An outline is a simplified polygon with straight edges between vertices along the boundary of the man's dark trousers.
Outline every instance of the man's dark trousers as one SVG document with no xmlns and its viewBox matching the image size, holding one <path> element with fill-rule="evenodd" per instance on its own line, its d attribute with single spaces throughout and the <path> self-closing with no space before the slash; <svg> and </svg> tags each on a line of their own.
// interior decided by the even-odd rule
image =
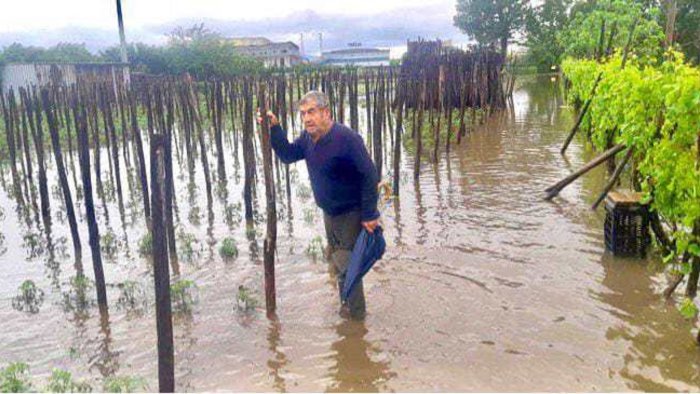
<svg viewBox="0 0 700 394">
<path fill-rule="evenodd" d="M 346 213 L 334 216 L 324 214 L 324 221 L 327 239 L 330 250 L 330 257 L 337 275 L 339 296 L 341 296 L 347 270 L 354 245 L 362 229 L 361 222 L 361 214 L 359 210 L 354 210 Z M 362 279 L 357 284 L 347 300 L 347 304 L 351 318 L 360 319 L 364 317 L 366 310 Z"/>
</svg>

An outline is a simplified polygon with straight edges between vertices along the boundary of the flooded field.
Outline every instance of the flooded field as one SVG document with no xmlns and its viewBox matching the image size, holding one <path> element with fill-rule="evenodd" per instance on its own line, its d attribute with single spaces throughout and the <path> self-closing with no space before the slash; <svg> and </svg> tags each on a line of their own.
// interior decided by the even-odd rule
<svg viewBox="0 0 700 394">
<path fill-rule="evenodd" d="M 666 279 L 655 269 L 656 255 L 645 260 L 613 258 L 603 247 L 603 209 L 593 213 L 589 207 L 606 182 L 605 168 L 598 168 L 567 188 L 551 202 L 542 201 L 543 191 L 595 155 L 580 139 L 575 139 L 564 158 L 558 151 L 573 121 L 572 109 L 565 107 L 556 82 L 544 77 L 523 80 L 513 94 L 514 110 L 495 115 L 470 133 L 436 164 L 424 160 L 420 178 L 414 183 L 411 155 L 404 153 L 401 196 L 382 207 L 388 252 L 365 279 L 368 315 L 364 322 L 347 321 L 338 316 L 337 290 L 318 241 L 323 234 L 322 215 L 314 203 L 303 162 L 291 166 L 292 196 L 289 207 L 283 182 L 278 182 L 277 319 L 267 319 L 264 310 L 262 251 L 265 222 L 262 175 L 258 179 L 255 229 L 246 228 L 242 205 L 242 156 L 235 160 L 230 139 L 223 142 L 232 153 L 227 159 L 227 183 L 216 185 L 212 205 L 207 204 L 201 168 L 189 173 L 185 159 L 174 162 L 179 262 L 173 280 L 191 281 L 191 307 L 177 312 L 174 319 L 176 384 L 177 391 L 556 391 L 700 391 L 700 354 L 691 334 L 693 326 L 659 295 Z M 100 316 L 93 287 L 74 279 L 79 271 L 92 278 L 88 248 L 84 248 L 82 263 L 75 262 L 53 158 L 47 154 L 52 220 L 43 222 L 37 212 L 37 192 L 21 207 L 11 194 L 12 181 L 6 164 L 2 169 L 0 261 L 0 364 L 24 360 L 37 378 L 48 378 L 53 368 L 65 369 L 99 389 L 105 377 L 114 375 L 144 378 L 149 391 L 157 390 L 157 355 L 152 263 L 138 252 L 146 229 L 136 171 L 121 174 L 126 197 L 121 210 L 109 180 L 95 200 L 101 235 L 110 310 L 107 319 Z M 36 313 L 18 310 L 11 305 L 20 285 L 29 278 L 45 293 Z M 224 260 L 218 251 L 225 237 L 234 237 L 239 255 Z M 88 239 L 82 198 L 76 198 L 82 240 Z M 77 183 L 69 171 L 71 188 Z"/>
</svg>

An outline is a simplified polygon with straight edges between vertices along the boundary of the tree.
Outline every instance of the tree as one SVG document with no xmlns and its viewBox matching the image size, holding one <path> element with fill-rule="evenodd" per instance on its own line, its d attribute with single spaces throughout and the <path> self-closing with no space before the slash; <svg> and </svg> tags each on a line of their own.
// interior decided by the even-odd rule
<svg viewBox="0 0 700 394">
<path fill-rule="evenodd" d="M 17 43 L 13 43 L 2 51 L 1 57 L 5 63 L 68 63 L 93 62 L 99 59 L 88 51 L 84 44 L 60 43 L 52 47 L 46 48 L 31 46 L 27 46 Z"/>
<path fill-rule="evenodd" d="M 218 33 L 210 31 L 201 24 L 197 24 L 189 28 L 178 27 L 169 34 L 169 42 L 165 49 L 165 54 L 172 73 L 182 73 L 187 72 L 198 77 L 217 76 L 230 76 L 245 72 L 250 73 L 260 69 L 261 65 L 257 60 L 239 55 L 234 45 L 221 37 Z"/>
<path fill-rule="evenodd" d="M 564 55 L 579 58 L 593 58 L 600 43 L 601 26 L 604 22 L 606 28 L 604 41 L 605 47 L 610 42 L 611 50 L 619 50 L 624 47 L 628 39 L 631 28 L 635 24 L 634 37 L 630 49 L 640 58 L 650 62 L 659 59 L 663 50 L 664 32 L 661 26 L 661 13 L 657 7 L 647 7 L 642 3 L 632 0 L 598 0 L 590 12 L 577 12 L 572 18 L 566 29 L 560 32 L 558 38 L 564 49 Z M 615 36 L 610 40 L 610 33 L 615 29 Z"/>
<path fill-rule="evenodd" d="M 220 34 L 212 31 L 205 27 L 203 22 L 199 24 L 196 24 L 189 28 L 184 28 L 179 26 L 174 29 L 168 34 L 169 44 L 172 45 L 187 45 L 188 43 L 195 42 L 218 40 L 222 38 Z"/>
<path fill-rule="evenodd" d="M 170 67 L 166 53 L 166 49 L 163 47 L 154 46 L 141 43 L 127 44 L 127 56 L 132 69 L 136 71 L 158 74 L 170 73 Z M 100 53 L 101 60 L 109 62 L 121 62 L 121 50 L 119 44 L 106 49 Z"/>
<path fill-rule="evenodd" d="M 482 46 L 489 46 L 500 49 L 501 53 L 505 56 L 507 52 L 508 43 L 511 38 L 524 27 L 526 9 L 529 4 L 529 0 L 457 0 L 457 12 L 453 21 L 455 26 L 472 37 Z"/>
<path fill-rule="evenodd" d="M 549 71 L 552 66 L 560 64 L 564 48 L 557 38 L 557 34 L 562 30 L 566 28 L 569 22 L 568 10 L 573 0 L 545 0 L 544 2 L 528 11 L 526 19 L 526 42 L 525 44 L 528 48 L 528 56 L 529 63 L 537 65 L 538 71 Z"/>
<path fill-rule="evenodd" d="M 696 64 L 700 64 L 700 3 L 696 0 L 678 0 L 678 6 L 679 8 L 676 23 L 676 41 L 688 59 L 692 61 Z"/>
<path fill-rule="evenodd" d="M 18 43 L 14 43 L 6 47 L 2 52 L 2 58 L 5 63 L 11 63 L 40 62 L 45 50 L 44 48 L 31 46 L 25 46 Z"/>
<path fill-rule="evenodd" d="M 170 33 L 168 43 L 164 46 L 153 46 L 140 43 L 129 45 L 127 51 L 130 62 L 136 70 L 156 74 L 181 74 L 186 72 L 198 77 L 221 76 L 230 76 L 242 73 L 252 73 L 262 68 L 261 63 L 257 60 L 239 55 L 233 45 L 225 40 L 220 35 L 205 28 L 202 23 L 189 28 L 178 27 Z M 117 45 L 102 52 L 101 57 L 106 61 L 120 61 L 120 50 Z"/>
</svg>

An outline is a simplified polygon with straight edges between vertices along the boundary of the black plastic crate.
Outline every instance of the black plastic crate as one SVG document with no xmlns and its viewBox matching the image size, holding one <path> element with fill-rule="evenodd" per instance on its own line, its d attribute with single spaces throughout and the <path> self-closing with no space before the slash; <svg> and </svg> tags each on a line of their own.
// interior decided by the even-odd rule
<svg viewBox="0 0 700 394">
<path fill-rule="evenodd" d="M 628 257 L 634 256 L 645 257 L 647 248 L 650 243 L 648 206 L 640 203 L 641 196 L 639 193 L 625 192 L 610 192 L 607 197 L 605 206 L 606 214 L 604 227 L 606 248 L 612 252 L 615 256 Z"/>
</svg>

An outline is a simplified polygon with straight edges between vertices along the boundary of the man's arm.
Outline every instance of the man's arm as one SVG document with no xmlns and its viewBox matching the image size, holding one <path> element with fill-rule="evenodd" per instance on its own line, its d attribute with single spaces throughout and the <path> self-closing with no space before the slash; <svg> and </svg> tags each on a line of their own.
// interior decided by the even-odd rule
<svg viewBox="0 0 700 394">
<path fill-rule="evenodd" d="M 362 175 L 361 194 L 361 219 L 365 228 L 370 232 L 376 227 L 378 219 L 380 215 L 377 209 L 378 195 L 377 187 L 378 181 L 378 177 L 375 165 L 371 160 L 362 139 L 359 134 L 351 137 L 350 150 L 350 156 L 358 172 Z"/>
<path fill-rule="evenodd" d="M 273 149 L 282 162 L 286 164 L 289 164 L 304 158 L 304 151 L 302 147 L 302 136 L 296 138 L 292 143 L 288 143 L 287 132 L 278 124 L 272 126 L 270 131 L 271 135 L 271 145 Z"/>
</svg>

